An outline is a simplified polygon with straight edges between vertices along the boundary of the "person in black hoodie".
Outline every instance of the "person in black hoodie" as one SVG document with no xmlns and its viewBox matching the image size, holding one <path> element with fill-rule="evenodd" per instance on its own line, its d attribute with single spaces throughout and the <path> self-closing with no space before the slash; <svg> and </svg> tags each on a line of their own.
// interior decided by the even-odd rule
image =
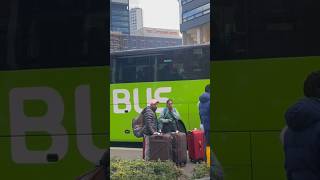
<svg viewBox="0 0 320 180">
<path fill-rule="evenodd" d="M 285 114 L 285 118 L 287 126 L 283 134 L 283 143 L 285 155 L 285 167 L 287 178 L 289 180 L 320 180 L 320 71 L 318 71 L 310 74 L 304 82 L 304 91 L 305 97 L 289 108 Z"/>
</svg>

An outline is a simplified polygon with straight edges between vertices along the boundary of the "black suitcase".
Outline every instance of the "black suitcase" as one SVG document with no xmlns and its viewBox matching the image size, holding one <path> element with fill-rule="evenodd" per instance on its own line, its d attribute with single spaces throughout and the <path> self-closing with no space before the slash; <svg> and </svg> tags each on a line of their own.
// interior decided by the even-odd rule
<svg viewBox="0 0 320 180">
<path fill-rule="evenodd" d="M 181 132 L 173 132 L 172 134 L 171 132 L 172 138 L 172 142 L 173 156 L 173 160 L 177 165 L 181 166 L 185 166 L 187 162 L 187 143 L 186 134 Z"/>
<path fill-rule="evenodd" d="M 164 160 L 172 160 L 172 136 L 169 134 L 162 134 L 158 135 L 154 135 L 150 136 L 149 140 L 150 156 L 150 160 L 159 160 L 157 159 Z"/>
</svg>

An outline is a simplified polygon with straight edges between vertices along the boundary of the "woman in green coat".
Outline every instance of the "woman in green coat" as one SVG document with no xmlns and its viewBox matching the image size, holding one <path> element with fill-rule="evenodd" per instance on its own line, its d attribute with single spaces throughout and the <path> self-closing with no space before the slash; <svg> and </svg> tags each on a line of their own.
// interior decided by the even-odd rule
<svg viewBox="0 0 320 180">
<path fill-rule="evenodd" d="M 158 122 L 158 129 L 161 130 L 162 133 L 166 133 L 175 132 L 177 129 L 178 131 L 178 122 L 180 119 L 180 115 L 176 108 L 173 107 L 173 100 L 169 99 L 168 99 L 166 103 L 167 108 L 164 108 L 160 115 Z"/>
</svg>

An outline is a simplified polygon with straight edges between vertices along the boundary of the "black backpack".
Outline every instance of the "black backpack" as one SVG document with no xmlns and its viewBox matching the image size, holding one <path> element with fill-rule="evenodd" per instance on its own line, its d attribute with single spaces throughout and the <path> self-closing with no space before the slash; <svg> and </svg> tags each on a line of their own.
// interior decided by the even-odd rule
<svg viewBox="0 0 320 180">
<path fill-rule="evenodd" d="M 132 120 L 132 125 L 133 133 L 136 137 L 140 138 L 143 137 L 144 133 L 145 126 L 144 125 L 144 117 L 143 115 L 144 109 L 137 117 Z"/>
</svg>

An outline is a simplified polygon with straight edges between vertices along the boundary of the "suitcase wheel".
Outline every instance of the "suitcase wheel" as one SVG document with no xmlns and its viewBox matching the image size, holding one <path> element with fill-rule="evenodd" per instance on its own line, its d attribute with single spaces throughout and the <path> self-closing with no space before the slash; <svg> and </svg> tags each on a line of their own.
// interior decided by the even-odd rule
<svg viewBox="0 0 320 180">
<path fill-rule="evenodd" d="M 186 162 L 181 162 L 183 163 L 176 163 L 176 166 L 183 167 L 185 167 L 186 166 Z"/>
<path fill-rule="evenodd" d="M 200 161 L 199 160 L 195 160 L 191 159 L 191 162 L 195 164 L 196 164 Z"/>
</svg>

